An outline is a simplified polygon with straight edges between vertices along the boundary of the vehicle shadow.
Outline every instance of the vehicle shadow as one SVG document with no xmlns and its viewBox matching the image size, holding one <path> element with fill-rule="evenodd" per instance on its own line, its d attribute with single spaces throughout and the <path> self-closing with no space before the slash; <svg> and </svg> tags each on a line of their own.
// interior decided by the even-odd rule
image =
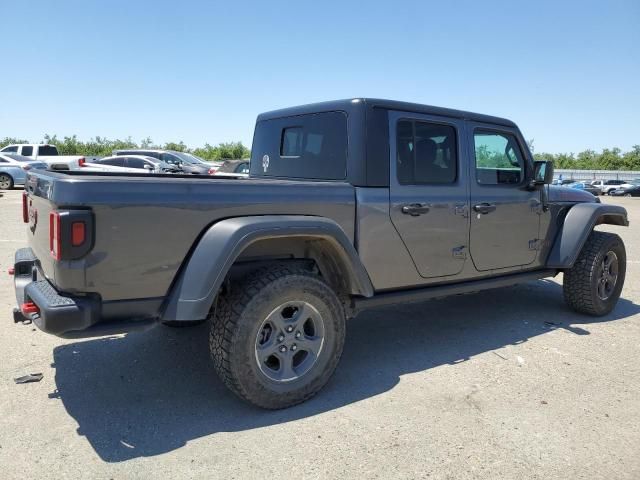
<svg viewBox="0 0 640 480">
<path fill-rule="evenodd" d="M 571 325 L 614 321 L 640 312 L 640 306 L 622 298 L 613 313 L 601 319 L 574 314 L 563 304 L 561 286 L 551 281 L 539 281 L 519 286 L 405 306 L 365 312 L 349 322 L 347 339 L 342 360 L 332 380 L 317 396 L 302 405 L 281 411 L 265 411 L 245 404 L 228 391 L 215 375 L 208 356 L 206 325 L 184 329 L 156 328 L 150 331 L 121 337 L 90 340 L 57 347 L 54 351 L 57 390 L 49 395 L 53 399 L 60 399 L 68 412 L 78 423 L 77 433 L 86 437 L 101 459 L 107 462 L 119 462 L 134 458 L 158 455 L 181 447 L 191 440 L 220 432 L 242 431 L 292 421 L 335 409 L 382 393 L 394 388 L 402 375 L 446 364 L 457 364 L 481 353 L 522 342 L 556 328 L 564 328 L 576 334 L 589 334 L 588 330 Z"/>
</svg>

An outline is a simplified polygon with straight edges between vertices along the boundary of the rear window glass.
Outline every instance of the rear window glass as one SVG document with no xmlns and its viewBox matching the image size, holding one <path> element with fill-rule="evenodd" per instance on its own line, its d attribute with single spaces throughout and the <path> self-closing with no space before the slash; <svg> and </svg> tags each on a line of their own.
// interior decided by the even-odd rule
<svg viewBox="0 0 640 480">
<path fill-rule="evenodd" d="M 255 130 L 250 170 L 252 176 L 266 176 L 329 180 L 340 180 L 346 178 L 347 146 L 347 120 L 344 112 L 328 112 L 259 121 Z"/>
</svg>

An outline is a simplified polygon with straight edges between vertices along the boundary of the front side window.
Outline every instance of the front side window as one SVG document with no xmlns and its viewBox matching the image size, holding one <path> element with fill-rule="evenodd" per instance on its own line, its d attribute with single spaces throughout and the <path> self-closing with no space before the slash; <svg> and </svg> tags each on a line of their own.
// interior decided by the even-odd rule
<svg viewBox="0 0 640 480">
<path fill-rule="evenodd" d="M 159 157 L 160 160 L 167 163 L 175 165 L 179 165 L 182 163 L 181 159 L 176 156 L 172 154 L 166 153 L 161 153 Z"/>
<path fill-rule="evenodd" d="M 146 168 L 149 163 L 142 159 L 129 157 L 127 160 L 127 166 L 130 168 L 142 169 Z"/>
<path fill-rule="evenodd" d="M 455 182 L 457 177 L 457 153 L 455 128 L 451 126 L 420 121 L 402 120 L 397 123 L 397 177 L 400 184 L 450 184 Z"/>
<path fill-rule="evenodd" d="M 520 184 L 524 178 L 525 170 L 524 159 L 514 134 L 477 130 L 474 134 L 476 173 L 476 179 L 479 184 L 487 185 L 514 184 Z"/>
<path fill-rule="evenodd" d="M 31 156 L 33 153 L 33 147 L 31 146 L 23 146 L 22 149 L 21 154 L 24 156 Z"/>
</svg>

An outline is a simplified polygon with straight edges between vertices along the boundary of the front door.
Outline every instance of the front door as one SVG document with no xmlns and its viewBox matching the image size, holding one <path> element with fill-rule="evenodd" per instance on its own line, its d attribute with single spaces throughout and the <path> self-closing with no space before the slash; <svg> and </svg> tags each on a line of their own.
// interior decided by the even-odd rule
<svg viewBox="0 0 640 480">
<path fill-rule="evenodd" d="M 410 255 L 420 276 L 427 278 L 451 276 L 462 271 L 468 252 L 468 169 L 462 168 L 465 148 L 461 141 L 464 137 L 464 125 L 462 121 L 402 112 L 390 112 L 391 165 L 390 170 L 390 216 Z"/>
<path fill-rule="evenodd" d="M 470 206 L 471 210 L 470 247 L 471 256 L 476 269 L 482 271 L 531 264 L 535 259 L 537 254 L 541 207 L 540 191 L 528 188 L 528 176 L 532 170 L 532 162 L 528 157 L 521 138 L 517 129 L 476 123 L 468 123 L 470 159 Z"/>
</svg>

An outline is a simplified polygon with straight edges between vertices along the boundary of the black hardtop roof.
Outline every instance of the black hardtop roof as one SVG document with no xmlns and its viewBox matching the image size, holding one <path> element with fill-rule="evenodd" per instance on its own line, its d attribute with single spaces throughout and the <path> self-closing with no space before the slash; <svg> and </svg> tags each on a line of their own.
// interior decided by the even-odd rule
<svg viewBox="0 0 640 480">
<path fill-rule="evenodd" d="M 356 109 L 370 107 L 440 116 L 463 119 L 496 124 L 512 127 L 516 127 L 516 123 L 504 118 L 470 112 L 440 107 L 400 101 L 369 98 L 355 98 L 315 103 L 275 110 L 263 113 L 258 116 L 258 121 L 277 118 L 330 111 L 344 111 L 348 113 Z"/>
</svg>

